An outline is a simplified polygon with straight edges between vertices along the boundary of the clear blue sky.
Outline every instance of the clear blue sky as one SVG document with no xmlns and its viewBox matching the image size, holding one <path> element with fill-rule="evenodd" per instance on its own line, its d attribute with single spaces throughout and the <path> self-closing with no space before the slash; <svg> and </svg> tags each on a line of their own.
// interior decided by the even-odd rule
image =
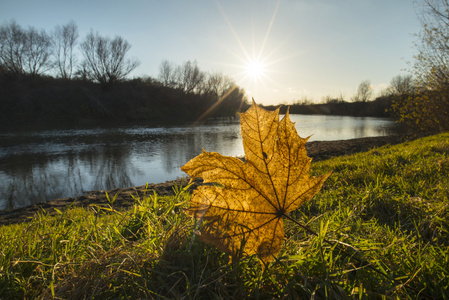
<svg viewBox="0 0 449 300">
<path fill-rule="evenodd" d="M 341 93 L 347 101 L 352 97 L 361 81 L 370 80 L 376 93 L 387 86 L 392 78 L 399 74 L 407 74 L 408 62 L 413 60 L 415 35 L 420 29 L 413 0 L 285 0 L 281 1 L 211 0 L 184 1 L 180 0 L 84 0 L 69 1 L 61 0 L 0 0 L 0 23 L 14 19 L 22 26 L 31 26 L 51 32 L 56 25 L 63 25 L 72 20 L 79 26 L 80 40 L 92 29 L 107 37 L 122 36 L 132 45 L 129 55 L 138 58 L 142 64 L 130 75 L 158 77 L 160 63 L 165 59 L 180 65 L 188 60 L 196 60 L 202 71 L 220 72 L 231 77 L 259 103 L 268 104 L 291 103 L 306 97 L 318 102 L 328 95 L 337 97 Z M 265 64 L 259 77 L 248 76 L 246 69 L 247 61 L 258 58 Z"/>
</svg>

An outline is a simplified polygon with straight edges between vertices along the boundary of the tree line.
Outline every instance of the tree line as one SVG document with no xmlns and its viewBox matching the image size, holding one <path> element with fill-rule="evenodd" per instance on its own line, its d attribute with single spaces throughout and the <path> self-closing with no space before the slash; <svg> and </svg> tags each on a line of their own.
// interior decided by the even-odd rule
<svg viewBox="0 0 449 300">
<path fill-rule="evenodd" d="M 89 80 L 103 84 L 109 84 L 123 80 L 140 64 L 137 59 L 127 57 L 131 46 L 126 40 L 119 36 L 113 38 L 102 36 L 97 32 L 92 31 L 78 44 L 79 36 L 77 25 L 72 21 L 62 26 L 58 25 L 51 34 L 33 27 L 23 28 L 14 20 L 0 26 L 0 66 L 3 70 L 16 75 L 41 75 L 46 74 L 65 79 L 80 79 Z M 220 73 L 208 73 L 201 71 L 196 61 L 188 61 L 181 65 L 177 65 L 164 59 L 161 64 L 158 79 L 159 83 L 166 87 L 182 90 L 186 93 L 211 94 L 222 96 L 225 92 L 236 85 L 231 78 Z M 77 45 L 82 56 L 81 61 L 76 53 Z"/>
<path fill-rule="evenodd" d="M 281 113 L 285 113 L 288 107 L 290 113 L 301 114 L 345 115 L 350 116 L 363 117 L 367 116 L 372 117 L 378 117 L 395 118 L 397 114 L 391 109 L 396 100 L 405 94 L 407 95 L 415 89 L 411 75 L 397 75 L 390 80 L 390 85 L 381 92 L 380 95 L 374 98 L 373 86 L 371 84 L 370 80 L 364 80 L 360 83 L 356 92 L 349 100 L 346 100 L 342 94 L 336 97 L 329 95 L 323 97 L 321 102 L 317 103 L 305 97 L 281 108 Z M 277 106 L 264 106 L 270 110 L 274 110 Z"/>
<path fill-rule="evenodd" d="M 49 74 L 69 80 L 75 76 L 105 84 L 122 80 L 139 65 L 139 61 L 135 59 L 130 59 L 126 57 L 131 46 L 126 40 L 119 36 L 113 38 L 105 37 L 91 31 L 78 46 L 83 57 L 79 62 L 76 52 L 79 36 L 77 25 L 73 21 L 63 26 L 57 25 L 51 34 L 43 30 L 39 30 L 31 26 L 24 28 L 13 20 L 4 24 L 0 28 L 0 65 L 4 70 L 16 75 L 38 75 Z"/>
<path fill-rule="evenodd" d="M 213 117 L 233 116 L 247 105 L 245 93 L 231 78 L 220 73 L 210 73 L 201 71 L 196 61 L 188 61 L 180 65 L 165 60 L 161 63 L 158 78 L 145 77 L 130 79 L 126 77 L 140 64 L 137 59 L 128 57 L 131 46 L 126 40 L 119 36 L 112 38 L 100 35 L 92 30 L 79 42 L 78 26 L 73 22 L 57 27 L 50 33 L 32 27 L 24 28 L 13 20 L 0 26 L 0 74 L 2 82 L 0 89 L 3 99 L 0 103 L 2 110 L 3 123 L 14 118 L 17 122 L 65 119 L 72 122 L 76 119 L 104 119 L 119 118 L 131 121 L 178 122 L 195 120 Z M 26 94 L 34 99 L 25 96 L 22 92 L 23 88 L 31 90 Z M 71 107 L 70 116 L 65 115 L 69 112 L 66 107 Z"/>
</svg>

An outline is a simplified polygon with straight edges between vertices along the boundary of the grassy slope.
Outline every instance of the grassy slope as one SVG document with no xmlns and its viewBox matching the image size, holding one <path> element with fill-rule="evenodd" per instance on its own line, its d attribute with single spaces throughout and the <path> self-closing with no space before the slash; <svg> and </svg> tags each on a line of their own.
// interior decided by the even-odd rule
<svg viewBox="0 0 449 300">
<path fill-rule="evenodd" d="M 34 298 L 38 297 L 85 298 L 93 296 L 100 299 L 113 297 L 148 298 L 236 298 L 249 297 L 260 298 L 285 297 L 335 297 L 346 295 L 354 298 L 363 297 L 389 296 L 396 298 L 427 296 L 438 298 L 449 298 L 449 218 L 449 134 L 446 133 L 395 146 L 387 146 L 365 153 L 314 163 L 311 172 L 317 174 L 333 171 L 320 193 L 310 202 L 290 216 L 317 232 L 318 236 L 309 234 L 290 221 L 286 221 L 285 245 L 277 261 L 262 269 L 255 256 L 230 264 L 227 256 L 193 238 L 194 222 L 182 212 L 188 205 L 189 195 L 181 191 L 174 197 L 161 198 L 149 192 L 147 197 L 138 200 L 133 210 L 126 212 L 116 212 L 107 207 L 91 207 L 87 210 L 73 209 L 54 217 L 40 216 L 28 223 L 0 227 L 0 298 Z"/>
</svg>

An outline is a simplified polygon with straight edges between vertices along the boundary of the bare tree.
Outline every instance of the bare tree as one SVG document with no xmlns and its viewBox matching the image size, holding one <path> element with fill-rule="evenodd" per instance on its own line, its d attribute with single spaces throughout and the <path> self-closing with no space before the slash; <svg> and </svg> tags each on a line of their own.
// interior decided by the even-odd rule
<svg viewBox="0 0 449 300">
<path fill-rule="evenodd" d="M 340 95 L 338 97 L 334 97 L 330 95 L 327 95 L 322 98 L 322 103 L 331 104 L 340 103 L 344 103 L 345 101 L 343 96 L 341 92 Z"/>
<path fill-rule="evenodd" d="M 339 97 L 337 98 L 339 103 L 344 103 L 345 102 L 343 94 L 340 92 Z"/>
<path fill-rule="evenodd" d="M 365 80 L 360 83 L 356 95 L 353 96 L 352 100 L 355 102 L 365 102 L 369 101 L 372 96 L 373 91 L 372 90 L 371 82 L 369 80 Z"/>
<path fill-rule="evenodd" d="M 38 31 L 33 27 L 29 27 L 29 28 L 26 32 L 26 54 L 27 52 L 26 59 L 25 70 L 30 74 L 34 75 L 41 74 L 49 70 L 53 67 L 51 60 L 51 38 L 44 30 Z"/>
<path fill-rule="evenodd" d="M 196 61 L 192 62 L 188 61 L 181 65 L 176 66 L 172 63 L 164 59 L 160 66 L 159 73 L 159 79 L 163 85 L 168 87 L 180 89 L 187 93 L 201 93 L 204 87 L 204 82 L 206 77 L 205 73 L 200 70 L 198 66 Z"/>
<path fill-rule="evenodd" d="M 412 75 L 408 75 L 402 76 L 403 75 L 398 75 L 394 77 L 393 77 L 391 81 L 390 82 L 390 86 L 388 89 L 390 94 L 397 95 L 404 95 L 412 93 L 414 90 L 414 84 Z"/>
<path fill-rule="evenodd" d="M 177 70 L 180 86 L 186 93 L 196 92 L 205 78 L 205 75 L 199 68 L 196 61 L 192 62 L 188 60 L 184 65 Z"/>
<path fill-rule="evenodd" d="M 205 94 L 211 95 L 214 99 L 214 101 L 218 101 L 221 98 L 230 90 L 236 85 L 233 80 L 227 76 L 225 76 L 221 73 L 213 73 L 206 76 L 207 79 L 204 81 L 204 85 L 202 89 Z"/>
<path fill-rule="evenodd" d="M 14 20 L 5 24 L 0 27 L 0 62 L 7 70 L 16 74 L 23 74 L 24 72 L 23 63 L 25 55 L 26 50 L 26 45 L 25 41 L 26 37 L 24 30 Z"/>
<path fill-rule="evenodd" d="M 30 74 L 35 75 L 43 73 L 52 68 L 51 57 L 51 38 L 44 30 L 38 31 L 34 27 L 30 27 L 26 30 L 24 29 L 14 21 L 12 21 L 0 27 L 0 64 L 9 71 L 16 74 Z"/>
<path fill-rule="evenodd" d="M 161 64 L 159 70 L 159 79 L 161 83 L 165 86 L 174 88 L 176 85 L 175 71 L 175 67 L 172 63 L 167 60 L 164 60 Z"/>
<path fill-rule="evenodd" d="M 58 74 L 63 78 L 69 79 L 72 78 L 73 71 L 76 63 L 76 57 L 74 53 L 74 49 L 76 45 L 78 37 L 78 28 L 76 24 L 72 21 L 67 24 L 62 26 L 58 25 L 53 33 L 53 44 L 55 59 L 55 65 L 56 65 Z"/>
<path fill-rule="evenodd" d="M 132 46 L 125 40 L 117 35 L 113 40 L 107 37 L 102 37 L 97 33 L 90 32 L 80 45 L 84 59 L 85 70 L 87 77 L 103 84 L 109 84 L 123 79 L 140 64 L 137 59 L 126 59 L 126 55 Z"/>
</svg>

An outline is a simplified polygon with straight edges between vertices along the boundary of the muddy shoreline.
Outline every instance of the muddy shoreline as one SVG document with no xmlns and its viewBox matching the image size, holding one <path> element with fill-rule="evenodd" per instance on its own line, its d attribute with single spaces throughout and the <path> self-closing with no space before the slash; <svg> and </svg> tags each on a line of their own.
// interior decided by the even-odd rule
<svg viewBox="0 0 449 300">
<path fill-rule="evenodd" d="M 130 207 L 134 204 L 134 200 L 133 196 L 141 196 L 145 193 L 148 194 L 155 192 L 159 195 L 169 195 L 173 194 L 173 184 L 179 185 L 183 182 L 184 187 L 188 182 L 187 178 L 161 183 L 152 183 L 147 186 L 140 186 L 121 189 L 114 189 L 106 191 L 102 190 L 89 192 L 88 194 L 76 197 L 57 199 L 11 210 L 0 210 L 0 226 L 10 224 L 18 223 L 31 220 L 36 213 L 44 210 L 49 214 L 56 214 L 56 209 L 62 211 L 69 207 L 86 207 L 93 204 L 103 205 L 108 203 L 105 192 L 107 192 L 111 198 L 118 193 L 118 195 L 114 203 L 114 208 L 126 209 Z M 391 145 L 398 144 L 413 139 L 409 136 L 403 135 L 394 135 L 396 136 L 373 137 L 335 141 L 318 141 L 306 143 L 306 149 L 309 157 L 313 158 L 313 161 L 325 160 L 337 156 L 348 155 L 360 152 L 364 152 L 374 148 L 380 147 L 388 144 Z M 202 183 L 201 179 L 195 180 L 190 189 L 192 190 Z"/>
</svg>

